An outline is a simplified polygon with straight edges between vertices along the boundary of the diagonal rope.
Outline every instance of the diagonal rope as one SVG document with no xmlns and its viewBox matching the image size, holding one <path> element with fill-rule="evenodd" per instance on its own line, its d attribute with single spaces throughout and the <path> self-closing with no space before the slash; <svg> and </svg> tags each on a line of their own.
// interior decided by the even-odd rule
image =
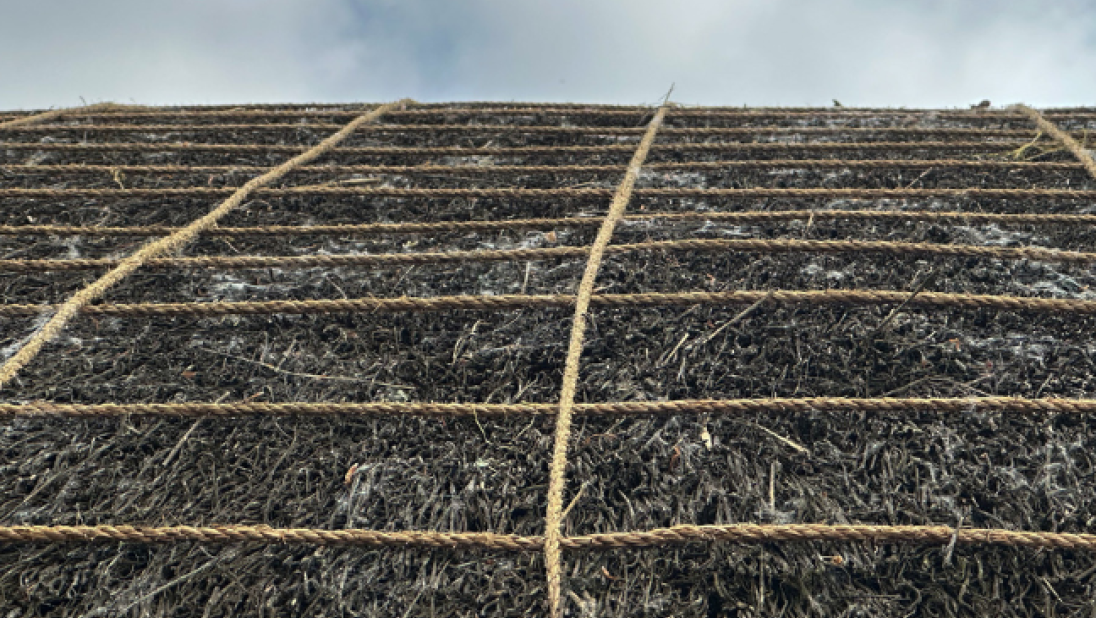
<svg viewBox="0 0 1096 618">
<path fill-rule="evenodd" d="M 564 371 L 551 467 L 546 518 L 546 530 L 545 553 L 551 613 L 555 618 L 561 618 L 561 548 L 562 501 L 565 482 L 568 442 L 586 325 L 586 316 L 594 290 L 595 281 L 603 257 L 617 223 L 623 216 L 639 173 L 668 110 L 664 103 L 651 121 L 630 163 L 624 178 L 618 187 L 604 220 L 592 245 L 576 299 L 574 317 Z"/>
<path fill-rule="evenodd" d="M 12 356 L 0 368 L 0 389 L 9 383 L 21 369 L 29 363 L 47 343 L 59 335 L 70 320 L 89 304 L 100 297 L 110 288 L 138 269 L 148 260 L 181 248 L 192 241 L 204 231 L 216 225 L 217 221 L 239 205 L 255 190 L 280 178 L 295 168 L 314 160 L 334 147 L 361 126 L 378 118 L 391 109 L 404 104 L 407 100 L 380 106 L 360 116 L 309 150 L 296 156 L 262 175 L 251 180 L 209 213 L 170 235 L 149 243 L 124 260 L 96 281 L 76 293 L 58 309 L 57 313 Z"/>
<path fill-rule="evenodd" d="M 1021 104 L 1014 107 L 1034 121 L 1039 129 L 1047 133 L 1073 154 L 1095 180 L 1096 178 L 1096 161 L 1088 151 L 1069 134 L 1043 117 L 1041 113 L 1030 107 Z"/>
</svg>

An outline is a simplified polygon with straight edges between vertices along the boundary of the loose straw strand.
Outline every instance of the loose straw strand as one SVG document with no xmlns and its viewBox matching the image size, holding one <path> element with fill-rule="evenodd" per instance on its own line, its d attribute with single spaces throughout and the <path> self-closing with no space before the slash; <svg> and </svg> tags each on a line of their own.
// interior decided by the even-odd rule
<svg viewBox="0 0 1096 618">
<path fill-rule="evenodd" d="M 360 116 L 312 148 L 248 182 L 212 211 L 183 228 L 168 236 L 149 243 L 122 261 L 99 279 L 76 293 L 60 306 L 56 314 L 12 356 L 0 368 L 0 390 L 9 383 L 22 368 L 35 358 L 44 345 L 58 336 L 73 317 L 113 286 L 141 267 L 148 260 L 182 248 L 207 229 L 214 227 L 219 220 L 240 204 L 255 190 L 280 178 L 297 167 L 316 159 L 334 147 L 361 126 L 378 118 L 388 111 L 409 101 L 404 100 L 378 107 Z"/>
<path fill-rule="evenodd" d="M 563 491 L 565 483 L 568 443 L 586 325 L 586 316 L 594 290 L 594 285 L 602 259 L 611 239 L 616 223 L 622 219 L 639 173 L 666 114 L 668 108 L 663 104 L 651 121 L 614 196 L 609 209 L 594 241 L 590 247 L 589 255 L 576 299 L 574 317 L 564 371 L 551 467 L 546 522 L 545 552 L 551 614 L 556 618 L 561 618 L 561 535 Z"/>
<path fill-rule="evenodd" d="M 1096 179 L 1096 162 L 1086 149 L 1070 135 L 1043 117 L 1041 113 L 1034 109 L 1025 105 L 1020 104 L 1015 107 L 1038 125 L 1040 130 L 1050 135 L 1072 153 L 1092 177 Z"/>
</svg>

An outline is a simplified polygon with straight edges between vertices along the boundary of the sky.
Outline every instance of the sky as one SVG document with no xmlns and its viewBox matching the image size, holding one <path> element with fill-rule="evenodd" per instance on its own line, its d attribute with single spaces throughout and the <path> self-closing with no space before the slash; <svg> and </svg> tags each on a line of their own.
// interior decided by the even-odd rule
<svg viewBox="0 0 1096 618">
<path fill-rule="evenodd" d="M 423 102 L 472 100 L 649 104 L 659 101 L 673 85 L 672 100 L 684 104 L 792 106 L 829 106 L 835 99 L 848 106 L 965 107 L 987 98 L 997 105 L 1024 102 L 1039 106 L 1096 105 L 1096 4 L 1087 0 L 1028 1 L 860 0 L 550 0 L 189 0 L 180 3 L 157 0 L 0 0 L 0 109 L 39 109 L 105 101 L 154 105 L 281 102 L 377 102 L 409 97 Z"/>
</svg>

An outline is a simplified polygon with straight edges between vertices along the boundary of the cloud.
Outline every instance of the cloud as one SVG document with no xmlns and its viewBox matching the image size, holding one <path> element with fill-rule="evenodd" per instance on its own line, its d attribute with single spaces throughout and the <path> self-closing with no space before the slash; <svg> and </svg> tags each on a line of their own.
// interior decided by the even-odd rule
<svg viewBox="0 0 1096 618">
<path fill-rule="evenodd" d="M 195 0 L 185 3 L 42 1 L 7 8 L 0 32 L 0 108 L 78 105 L 81 99 L 162 103 L 313 101 L 375 101 L 410 96 L 423 100 L 495 100 L 653 102 L 674 82 L 676 101 L 731 105 L 826 105 L 835 97 L 847 105 L 960 106 L 987 98 L 997 103 L 1024 101 L 1039 105 L 1079 105 L 1096 103 L 1089 67 L 1096 63 L 1096 8 L 1081 0 L 1064 0 L 1057 3 L 834 0 L 822 3 L 803 0 L 555 1 L 490 0 L 401 2 L 385 0 Z"/>
</svg>

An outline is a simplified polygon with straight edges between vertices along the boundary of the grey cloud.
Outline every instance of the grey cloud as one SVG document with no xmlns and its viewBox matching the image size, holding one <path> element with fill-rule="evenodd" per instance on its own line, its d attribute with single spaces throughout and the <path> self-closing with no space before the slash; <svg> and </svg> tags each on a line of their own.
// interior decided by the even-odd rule
<svg viewBox="0 0 1096 618">
<path fill-rule="evenodd" d="M 1096 104 L 1090 69 L 1096 60 L 1096 8 L 1081 0 L 1054 3 L 836 0 L 626 1 L 548 1 L 492 0 L 399 2 L 380 0 L 249 1 L 195 0 L 185 3 L 43 1 L 6 7 L 0 33 L 0 108 L 76 105 L 80 99 L 170 103 L 385 100 L 409 95 L 422 100 L 486 99 L 556 101 L 653 102 L 674 82 L 676 100 L 687 103 L 773 105 L 826 105 L 835 97 L 850 105 L 956 106 L 988 98 L 997 103 L 1025 101 L 1038 105 Z"/>
</svg>

